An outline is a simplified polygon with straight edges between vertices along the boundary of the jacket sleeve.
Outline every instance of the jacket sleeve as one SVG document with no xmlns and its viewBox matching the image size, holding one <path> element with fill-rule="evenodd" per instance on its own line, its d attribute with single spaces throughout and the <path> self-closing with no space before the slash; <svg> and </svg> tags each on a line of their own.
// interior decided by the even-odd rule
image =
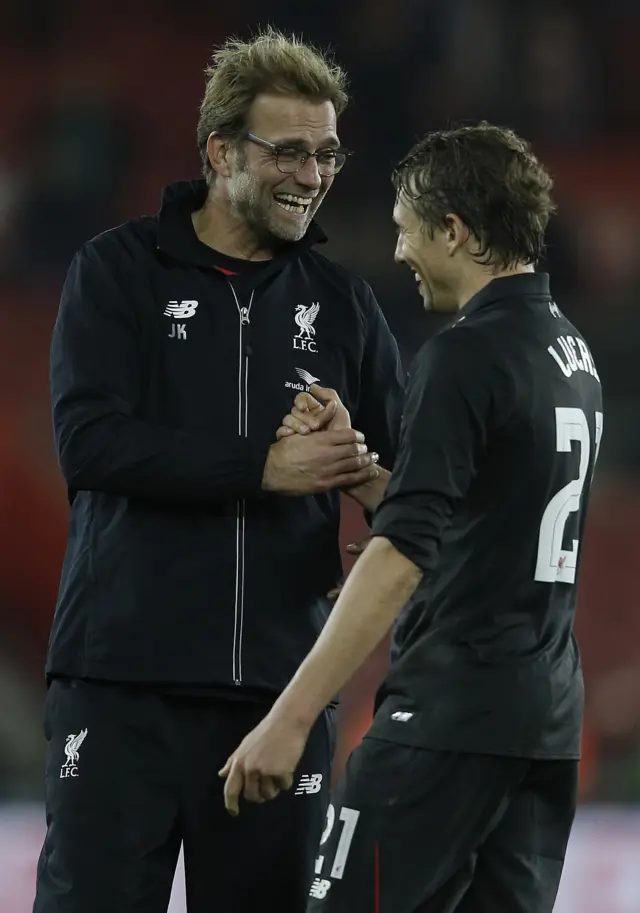
<svg viewBox="0 0 640 913">
<path fill-rule="evenodd" d="M 144 354 L 150 341 L 145 340 L 133 307 L 113 275 L 91 246 L 85 246 L 75 257 L 64 285 L 51 348 L 51 385 L 54 431 L 59 463 L 71 494 L 80 490 L 93 490 L 148 500 L 178 502 L 204 502 L 259 494 L 267 451 L 256 449 L 248 440 L 237 435 L 196 433 L 148 422 L 137 415 L 145 381 L 143 372 Z"/>
<path fill-rule="evenodd" d="M 404 375 L 397 343 L 370 288 L 366 285 L 368 329 L 361 368 L 359 401 L 356 413 L 352 418 L 352 425 L 365 435 L 368 449 L 379 454 L 381 467 L 391 470 L 395 460 L 401 422 L 404 388 Z"/>
</svg>

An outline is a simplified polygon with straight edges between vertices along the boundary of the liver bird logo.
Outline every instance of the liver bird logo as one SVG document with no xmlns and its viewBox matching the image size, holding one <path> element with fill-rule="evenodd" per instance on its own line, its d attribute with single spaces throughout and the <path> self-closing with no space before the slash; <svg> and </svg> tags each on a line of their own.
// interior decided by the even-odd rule
<svg viewBox="0 0 640 913">
<path fill-rule="evenodd" d="M 297 337 L 311 339 L 315 334 L 315 328 L 313 325 L 318 314 L 320 307 L 319 303 L 313 303 L 309 306 L 301 305 L 296 306 L 295 322 L 300 327 L 300 331 L 297 333 Z"/>
<path fill-rule="evenodd" d="M 86 728 L 77 734 L 69 734 L 66 739 L 66 743 L 64 748 L 67 760 L 63 766 L 66 767 L 70 767 L 75 766 L 79 758 L 79 749 L 87 734 L 87 730 Z"/>
</svg>

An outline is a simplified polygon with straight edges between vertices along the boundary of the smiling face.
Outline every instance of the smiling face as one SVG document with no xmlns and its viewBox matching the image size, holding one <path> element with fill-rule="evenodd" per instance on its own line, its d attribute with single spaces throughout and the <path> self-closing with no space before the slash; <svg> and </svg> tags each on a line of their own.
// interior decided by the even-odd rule
<svg viewBox="0 0 640 913">
<path fill-rule="evenodd" d="M 244 220 L 251 231 L 263 241 L 294 242 L 302 238 L 332 183 L 334 176 L 320 176 L 315 158 L 310 157 L 296 173 L 285 174 L 278 169 L 273 151 L 244 138 L 239 148 L 230 158 L 227 191 L 232 210 Z M 313 102 L 305 98 L 265 94 L 255 97 L 248 119 L 250 133 L 275 145 L 295 148 L 310 152 L 339 147 L 335 110 L 331 102 Z"/>
<path fill-rule="evenodd" d="M 460 305 L 456 295 L 456 268 L 452 258 L 458 246 L 457 240 L 451 237 L 459 232 L 459 226 L 455 223 L 449 230 L 435 227 L 431 230 L 419 216 L 405 195 L 401 193 L 397 196 L 392 217 L 398 233 L 395 255 L 395 263 L 406 265 L 414 272 L 425 309 L 440 312 L 456 311 Z"/>
</svg>

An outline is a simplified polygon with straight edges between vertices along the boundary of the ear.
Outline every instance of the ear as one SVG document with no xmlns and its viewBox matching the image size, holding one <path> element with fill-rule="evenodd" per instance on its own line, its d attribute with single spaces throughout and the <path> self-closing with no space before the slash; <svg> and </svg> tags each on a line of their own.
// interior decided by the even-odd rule
<svg viewBox="0 0 640 913">
<path fill-rule="evenodd" d="M 231 176 L 231 157 L 232 149 L 230 141 L 215 133 L 211 133 L 208 138 L 207 145 L 207 150 L 209 161 L 214 172 L 225 177 Z"/>
<path fill-rule="evenodd" d="M 456 213 L 448 213 L 445 217 L 445 230 L 447 250 L 450 256 L 454 255 L 457 251 L 465 245 L 469 239 L 471 234 L 469 229 Z"/>
</svg>

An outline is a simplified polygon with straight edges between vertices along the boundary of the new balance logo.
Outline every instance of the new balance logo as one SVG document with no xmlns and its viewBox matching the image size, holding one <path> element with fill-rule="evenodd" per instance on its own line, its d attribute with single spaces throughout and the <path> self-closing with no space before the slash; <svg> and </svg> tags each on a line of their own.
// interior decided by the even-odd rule
<svg viewBox="0 0 640 913">
<path fill-rule="evenodd" d="M 327 879 L 315 878 L 310 889 L 310 897 L 317 899 L 325 899 L 331 887 L 331 882 Z"/>
<path fill-rule="evenodd" d="M 403 722 L 404 723 L 409 721 L 413 716 L 413 712 L 401 711 L 396 711 L 391 715 L 391 719 L 395 721 Z"/>
<path fill-rule="evenodd" d="M 175 318 L 177 320 L 185 319 L 194 316 L 199 302 L 195 300 L 184 300 L 182 301 L 169 301 L 163 315 Z"/>
<path fill-rule="evenodd" d="M 321 789 L 323 778 L 323 774 L 314 774 L 312 775 L 302 775 L 299 782 L 298 786 L 295 791 L 295 795 L 310 794 L 317 794 Z"/>
<path fill-rule="evenodd" d="M 195 300 L 183 300 L 181 301 L 170 301 L 163 313 L 167 316 L 180 320 L 192 317 L 195 313 L 199 302 Z M 171 333 L 167 335 L 170 338 L 181 340 L 186 340 L 187 336 L 186 325 L 179 323 L 172 323 Z"/>
<path fill-rule="evenodd" d="M 79 749 L 87 734 L 86 728 L 77 734 L 69 734 L 66 739 L 65 752 L 67 759 L 60 769 L 60 778 L 75 777 L 79 776 L 78 771 L 77 763 L 79 759 Z"/>
</svg>

